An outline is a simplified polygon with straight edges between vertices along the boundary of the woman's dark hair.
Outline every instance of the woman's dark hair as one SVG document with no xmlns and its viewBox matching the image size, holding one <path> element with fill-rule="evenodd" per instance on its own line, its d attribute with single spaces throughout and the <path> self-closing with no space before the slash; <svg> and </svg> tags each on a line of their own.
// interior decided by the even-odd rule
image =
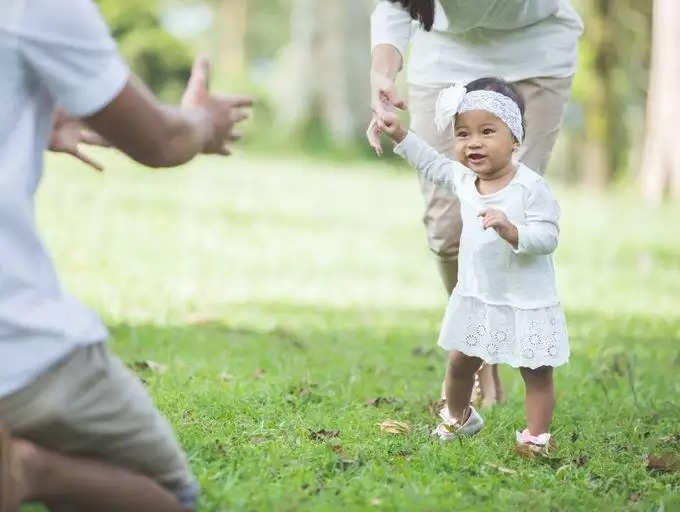
<svg viewBox="0 0 680 512">
<path fill-rule="evenodd" d="M 495 77 L 487 77 L 474 80 L 468 83 L 465 87 L 467 92 L 478 90 L 487 90 L 496 92 L 504 95 L 508 97 L 518 105 L 522 118 L 522 126 L 524 133 L 526 133 L 525 110 L 525 102 L 521 95 L 515 86 L 505 80 Z"/>
<path fill-rule="evenodd" d="M 425 31 L 430 31 L 434 21 L 434 0 L 389 0 L 393 3 L 397 2 L 401 4 L 406 8 L 413 19 L 419 22 Z"/>
</svg>

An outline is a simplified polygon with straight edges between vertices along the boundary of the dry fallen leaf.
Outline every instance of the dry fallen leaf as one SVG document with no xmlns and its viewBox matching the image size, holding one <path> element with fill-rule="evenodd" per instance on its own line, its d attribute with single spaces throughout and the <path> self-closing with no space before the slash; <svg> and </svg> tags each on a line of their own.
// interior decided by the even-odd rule
<svg viewBox="0 0 680 512">
<path fill-rule="evenodd" d="M 660 437 L 658 441 L 666 443 L 671 443 L 675 442 L 680 443 L 680 433 L 677 433 L 677 434 Z"/>
<path fill-rule="evenodd" d="M 266 370 L 261 368 L 257 368 L 254 374 L 256 378 L 262 378 L 266 372 Z"/>
<path fill-rule="evenodd" d="M 430 401 L 428 405 L 428 410 L 433 416 L 438 417 L 439 417 L 439 413 L 441 410 L 446 404 L 446 400 L 444 399 L 440 399 L 438 400 Z"/>
<path fill-rule="evenodd" d="M 135 368 L 141 370 L 149 370 L 155 373 L 164 374 L 167 370 L 169 366 L 149 360 L 145 360 L 143 361 L 137 361 L 133 364 Z"/>
<path fill-rule="evenodd" d="M 411 427 L 408 423 L 396 420 L 386 420 L 378 424 L 383 432 L 394 434 L 403 434 L 411 432 Z"/>
<path fill-rule="evenodd" d="M 577 467 L 581 467 L 585 465 L 588 461 L 588 459 L 589 459 L 587 455 L 582 455 L 573 459 L 572 461 Z"/>
<path fill-rule="evenodd" d="M 366 406 L 370 406 L 377 407 L 383 404 L 392 404 L 398 401 L 394 398 L 390 397 L 379 397 L 381 396 L 374 398 L 367 401 Z"/>
<path fill-rule="evenodd" d="M 317 441 L 321 441 L 326 439 L 335 438 L 339 437 L 339 430 L 330 430 L 322 429 L 317 431 L 310 431 L 309 435 L 310 439 Z"/>
<path fill-rule="evenodd" d="M 336 461 L 337 468 L 338 467 L 344 471 L 352 467 L 359 466 L 362 464 L 358 459 L 355 459 L 340 455 Z"/>
<path fill-rule="evenodd" d="M 652 455 L 645 456 L 644 465 L 651 470 L 665 471 L 667 472 L 680 471 L 680 455 L 671 453 L 667 453 L 660 456 Z"/>
<path fill-rule="evenodd" d="M 378 506 L 382 504 L 382 500 L 377 498 L 374 498 L 370 500 L 370 504 L 373 506 Z"/>
<path fill-rule="evenodd" d="M 633 503 L 635 503 L 640 500 L 639 499 L 640 497 L 638 493 L 635 493 L 630 496 L 630 501 Z"/>
<path fill-rule="evenodd" d="M 497 464 L 489 463 L 487 461 L 486 465 L 497 470 L 498 471 L 502 473 L 509 474 L 515 474 L 516 472 L 515 470 L 508 468 L 496 465 Z"/>
</svg>

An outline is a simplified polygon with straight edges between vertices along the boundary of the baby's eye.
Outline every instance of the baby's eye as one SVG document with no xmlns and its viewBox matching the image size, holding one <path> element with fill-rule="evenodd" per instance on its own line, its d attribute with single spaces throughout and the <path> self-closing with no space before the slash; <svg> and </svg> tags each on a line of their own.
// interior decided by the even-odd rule
<svg viewBox="0 0 680 512">
<path fill-rule="evenodd" d="M 495 131 L 495 130 L 491 128 L 485 128 L 482 133 L 484 134 L 482 135 L 490 135 L 496 132 Z"/>
<path fill-rule="evenodd" d="M 456 137 L 460 138 L 465 137 L 468 135 L 468 132 L 463 130 L 459 130 L 461 131 L 456 132 Z"/>
</svg>

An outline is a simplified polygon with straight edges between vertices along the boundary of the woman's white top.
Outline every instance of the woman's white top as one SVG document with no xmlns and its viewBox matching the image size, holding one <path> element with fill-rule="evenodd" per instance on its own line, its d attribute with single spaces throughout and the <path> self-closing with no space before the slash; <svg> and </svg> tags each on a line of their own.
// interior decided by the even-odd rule
<svg viewBox="0 0 680 512">
<path fill-rule="evenodd" d="M 557 292 L 552 256 L 559 239 L 559 207 L 544 178 L 522 164 L 518 166 L 516 174 L 506 186 L 493 194 L 481 195 L 477 189 L 475 172 L 439 153 L 410 131 L 405 139 L 393 150 L 408 161 L 426 179 L 438 185 L 450 188 L 460 198 L 463 227 L 460 243 L 458 281 L 451 297 L 438 343 L 449 350 L 457 349 L 490 362 L 506 362 L 516 366 L 538 367 L 543 365 L 556 366 L 567 361 L 569 352 L 567 331 Z M 491 228 L 484 230 L 479 212 L 487 208 L 502 210 L 518 231 L 518 245 L 516 249 Z"/>
<path fill-rule="evenodd" d="M 372 48 L 379 44 L 391 44 L 405 57 L 409 42 L 413 42 L 409 59 L 408 78 L 410 83 L 427 86 L 440 86 L 449 84 L 453 81 L 468 81 L 483 77 L 496 76 L 512 82 L 534 77 L 569 77 L 577 71 L 578 39 L 583 30 L 583 22 L 568 0 L 435 0 L 435 16 L 432 30 L 428 33 L 412 20 L 407 10 L 398 2 L 380 0 L 371 17 L 371 30 Z"/>
</svg>

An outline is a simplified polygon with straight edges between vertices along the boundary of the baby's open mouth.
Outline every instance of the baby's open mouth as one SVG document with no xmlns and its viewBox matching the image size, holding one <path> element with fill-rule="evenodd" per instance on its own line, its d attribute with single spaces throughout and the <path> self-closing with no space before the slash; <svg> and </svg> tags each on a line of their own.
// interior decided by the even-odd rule
<svg viewBox="0 0 680 512">
<path fill-rule="evenodd" d="M 467 156 L 468 161 L 472 162 L 473 163 L 477 163 L 486 158 L 486 155 L 481 154 L 477 153 L 472 153 Z"/>
</svg>

